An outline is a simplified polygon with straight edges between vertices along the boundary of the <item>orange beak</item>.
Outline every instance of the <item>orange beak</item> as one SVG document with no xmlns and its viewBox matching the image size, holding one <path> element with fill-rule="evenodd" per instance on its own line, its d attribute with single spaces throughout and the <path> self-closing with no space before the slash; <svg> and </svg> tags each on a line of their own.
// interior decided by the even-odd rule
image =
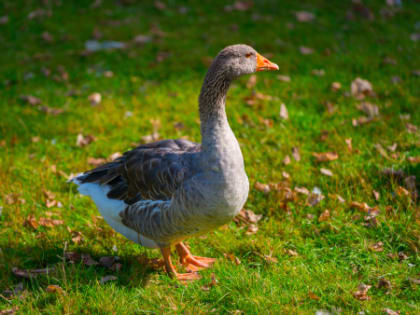
<svg viewBox="0 0 420 315">
<path fill-rule="evenodd" d="M 273 70 L 279 70 L 279 68 L 277 64 L 273 63 L 266 58 L 261 55 L 257 53 L 257 64 L 256 71 Z"/>
</svg>

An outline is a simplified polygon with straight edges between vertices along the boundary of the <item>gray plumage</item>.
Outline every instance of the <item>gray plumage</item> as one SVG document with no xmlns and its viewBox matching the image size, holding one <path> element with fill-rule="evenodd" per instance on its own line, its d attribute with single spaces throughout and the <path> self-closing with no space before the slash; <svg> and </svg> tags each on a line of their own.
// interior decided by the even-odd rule
<svg viewBox="0 0 420 315">
<path fill-rule="evenodd" d="M 204 233 L 227 223 L 240 211 L 248 196 L 249 186 L 240 147 L 230 127 L 226 116 L 225 105 L 226 94 L 231 83 L 237 76 L 256 72 L 256 51 L 247 45 L 235 45 L 222 49 L 211 65 L 204 80 L 199 99 L 199 109 L 202 140 L 199 144 L 184 140 L 166 140 L 140 146 L 126 153 L 118 159 L 87 172 L 77 177 L 77 184 L 92 183 L 108 187 L 107 198 L 124 201 L 124 208 L 119 214 L 122 224 L 155 242 L 158 246 L 163 247 L 173 244 L 193 235 Z"/>
</svg>

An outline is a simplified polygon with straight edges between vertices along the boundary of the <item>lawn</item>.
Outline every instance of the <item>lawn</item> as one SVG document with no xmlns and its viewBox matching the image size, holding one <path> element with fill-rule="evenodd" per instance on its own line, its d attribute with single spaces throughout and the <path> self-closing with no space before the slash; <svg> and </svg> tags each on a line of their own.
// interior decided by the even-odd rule
<svg viewBox="0 0 420 315">
<path fill-rule="evenodd" d="M 420 187 L 420 67 L 419 26 L 420 4 L 416 1 L 348 1 L 181 1 L 169 0 L 155 1 L 115 0 L 109 1 L 3 0 L 0 9 L 0 314 L 109 314 L 167 313 L 172 314 L 314 314 L 318 311 L 347 314 L 420 314 L 420 205 L 416 192 Z M 156 262 L 161 253 L 140 247 L 113 231 L 104 221 L 89 198 L 79 195 L 75 187 L 66 182 L 68 177 L 109 159 L 140 143 L 158 139 L 185 137 L 200 142 L 197 97 L 209 62 L 224 46 L 245 42 L 279 65 L 280 70 L 241 78 L 232 85 L 227 98 L 227 112 L 232 129 L 241 145 L 251 189 L 245 208 L 252 215 L 188 242 L 194 254 L 219 258 L 213 269 L 200 272 L 203 279 L 184 285 L 168 277 Z M 117 46 L 105 51 L 102 45 Z M 263 216 L 257 223 L 254 214 Z"/>
</svg>

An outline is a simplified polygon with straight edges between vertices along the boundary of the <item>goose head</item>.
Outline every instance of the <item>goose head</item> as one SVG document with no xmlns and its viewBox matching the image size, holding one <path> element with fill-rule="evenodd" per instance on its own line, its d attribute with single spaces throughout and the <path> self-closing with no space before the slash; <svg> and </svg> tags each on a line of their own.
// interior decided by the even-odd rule
<svg viewBox="0 0 420 315">
<path fill-rule="evenodd" d="M 256 52 L 256 50 L 250 46 L 242 44 L 238 44 L 236 45 L 232 45 L 225 48 L 218 54 L 213 63 L 212 66 L 218 69 L 228 79 L 234 79 L 242 75 L 250 74 L 259 71 L 279 70 L 279 66 Z"/>
</svg>

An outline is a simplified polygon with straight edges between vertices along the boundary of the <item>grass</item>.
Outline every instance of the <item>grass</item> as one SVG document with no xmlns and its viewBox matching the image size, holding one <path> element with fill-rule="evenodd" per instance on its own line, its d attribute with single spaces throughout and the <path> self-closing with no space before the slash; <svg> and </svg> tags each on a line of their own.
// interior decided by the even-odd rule
<svg viewBox="0 0 420 315">
<path fill-rule="evenodd" d="M 1 15 L 9 16 L 9 22 L 0 26 L 0 117 L 0 228 L 0 293 L 23 281 L 24 292 L 10 298 L 0 294 L 0 310 L 15 308 L 21 313 L 105 314 L 180 313 L 313 314 L 320 309 L 332 312 L 378 314 L 387 308 L 406 314 L 418 314 L 420 310 L 420 289 L 410 278 L 418 279 L 420 271 L 420 211 L 418 202 L 405 195 L 398 182 L 381 175 L 384 168 L 402 169 L 408 175 L 420 176 L 420 165 L 409 162 L 408 157 L 420 156 L 419 133 L 408 133 L 405 123 L 420 126 L 419 78 L 412 71 L 420 69 L 419 44 L 409 38 L 418 31 L 419 2 L 403 1 L 402 7 L 386 7 L 385 1 L 369 1 L 367 5 L 374 16 L 373 21 L 366 18 L 347 1 L 255 1 L 254 6 L 246 11 L 225 12 L 226 1 L 164 1 L 166 9 L 158 10 L 152 2 L 105 1 L 97 7 L 91 7 L 92 1 L 8 1 L 0 3 Z M 263 216 L 257 234 L 247 235 L 245 229 L 232 222 L 228 227 L 188 242 L 195 254 L 220 258 L 214 269 L 201 272 L 203 279 L 184 287 L 143 262 L 160 254 L 139 246 L 116 234 L 100 217 L 93 203 L 67 184 L 65 175 L 89 169 L 88 157 L 106 158 L 115 152 L 122 152 L 153 132 L 153 120 L 160 120 L 160 138 L 186 137 L 200 141 L 197 108 L 197 97 L 207 67 L 205 62 L 225 46 L 240 42 L 250 44 L 280 66 L 280 73 L 291 77 L 291 82 L 281 82 L 274 73 L 258 73 L 255 91 L 274 97 L 249 107 L 244 100 L 251 92 L 246 86 L 247 78 L 240 79 L 230 88 L 227 110 L 231 125 L 242 147 L 251 190 L 245 207 Z M 351 120 L 363 115 L 356 107 L 362 102 L 348 96 L 351 82 L 358 76 L 371 82 L 376 95 L 366 100 L 379 106 L 380 116 L 370 123 L 355 127 Z M 283 171 L 291 175 L 287 187 L 319 188 L 326 198 L 312 208 L 301 194 L 286 204 L 283 193 L 271 192 L 266 194 L 253 188 L 256 182 L 269 183 L 285 182 Z M 85 40 L 92 39 L 95 28 L 101 32 L 104 40 L 129 42 L 138 34 L 151 34 L 154 41 L 120 50 L 83 54 Z M 103 256 L 119 255 L 123 268 L 117 274 L 102 267 L 62 262 L 64 250 L 90 254 L 96 260 Z M 349 206 L 351 200 L 379 207 L 378 224 L 372 227 L 363 225 L 365 214 Z M 30 269 L 55 266 L 54 272 L 30 280 L 20 279 L 13 275 L 12 268 Z M 64 110 L 60 115 L 51 115 L 21 101 L 20 95 L 33 95 L 42 100 L 42 105 Z M 34 229 L 23 222 L 31 215 L 37 220 L 51 215 L 65 224 Z M 311 152 L 337 151 L 339 159 L 317 164 Z M 366 301 L 360 301 L 352 295 L 361 283 L 372 285 Z M 311 23 L 297 22 L 293 13 L 300 10 L 312 11 L 316 17 Z M 63 206 L 47 208 L 43 190 L 52 191 Z M 96 141 L 84 147 L 76 146 L 78 133 L 95 135 Z M 300 149 L 301 161 L 284 165 L 283 160 L 295 146 Z M 94 108 L 87 99 L 92 92 L 101 92 L 103 101 Z M 39 8 L 52 12 L 51 16 L 28 18 L 28 14 Z M 291 119 L 283 121 L 279 116 L 280 103 L 286 104 Z M 390 291 L 377 287 L 381 277 L 393 284 Z M 45 289 L 50 284 L 60 285 L 64 293 L 51 293 Z M 242 264 L 237 265 L 224 258 L 224 252 L 238 257 Z M 202 287 L 210 283 L 211 273 L 215 274 L 218 284 L 206 291 Z M 82 232 L 84 242 L 74 242 L 70 231 Z M 101 277 L 110 274 L 116 275 L 118 280 L 100 284 Z M 314 48 L 314 54 L 301 55 L 299 46 Z M 334 92 L 329 88 L 334 80 L 343 84 L 340 91 Z M 383 251 L 375 252 L 368 248 L 378 242 L 383 242 Z M 325 108 L 325 102 L 331 102 L 337 109 L 331 115 Z M 378 143 L 384 147 L 388 158 L 381 155 L 374 147 Z M 320 166 L 334 172 L 332 178 L 321 174 Z M 54 36 L 50 43 L 41 38 L 44 31 Z M 331 217 L 323 222 L 319 217 L 328 208 Z M 325 76 L 312 75 L 312 69 L 324 69 Z M 400 251 L 409 257 L 405 261 L 395 257 Z M 345 141 L 352 138 L 353 151 L 349 151 Z M 333 194 L 341 195 L 347 202 L 339 203 Z M 396 154 L 386 148 L 397 143 Z M 278 262 L 270 262 L 263 255 L 271 255 Z M 104 71 L 113 71 L 113 77 L 104 77 Z M 269 119 L 273 126 L 265 126 L 262 119 Z M 62 80 L 62 71 L 68 72 L 68 80 Z M 182 130 L 173 126 L 180 122 L 185 126 Z M 374 199 L 373 190 L 380 193 L 379 200 Z M 187 13 L 179 13 L 179 7 L 187 8 Z M 384 10 L 395 13 L 384 18 Z M 396 64 L 383 62 L 391 57 Z M 409 115 L 409 120 L 403 120 L 400 115 Z M 166 33 L 160 37 L 156 28 Z M 401 81 L 391 83 L 396 75 Z"/>
</svg>

